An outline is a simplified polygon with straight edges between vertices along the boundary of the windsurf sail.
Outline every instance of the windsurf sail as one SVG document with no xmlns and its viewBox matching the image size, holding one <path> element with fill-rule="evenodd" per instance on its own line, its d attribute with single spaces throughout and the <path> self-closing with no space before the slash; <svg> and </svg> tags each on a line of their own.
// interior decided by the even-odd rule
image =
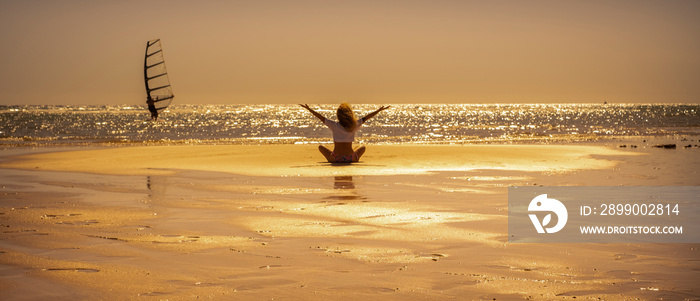
<svg viewBox="0 0 700 301">
<path fill-rule="evenodd" d="M 144 65 L 144 74 L 145 86 L 147 94 L 147 103 L 152 100 L 156 110 L 160 111 L 168 107 L 171 103 L 174 97 L 164 60 L 163 51 L 160 39 L 155 39 L 147 42 Z"/>
</svg>

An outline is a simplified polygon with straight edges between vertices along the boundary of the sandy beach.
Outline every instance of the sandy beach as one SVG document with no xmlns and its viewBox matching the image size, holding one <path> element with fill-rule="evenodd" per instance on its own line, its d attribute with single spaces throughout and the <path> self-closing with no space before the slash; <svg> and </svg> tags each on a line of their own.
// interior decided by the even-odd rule
<svg viewBox="0 0 700 301">
<path fill-rule="evenodd" d="M 323 300 L 448 300 L 700 300 L 698 244 L 507 244 L 507 186 L 695 186 L 700 185 L 698 148 L 661 149 L 642 146 L 632 149 L 598 143 L 563 145 L 372 145 L 358 164 L 340 165 L 323 162 L 314 145 L 222 145 L 122 147 L 67 149 L 9 149 L 0 151 L 1 204 L 0 213 L 0 299 L 13 300 L 203 300 L 255 300 L 278 299 Z"/>
</svg>

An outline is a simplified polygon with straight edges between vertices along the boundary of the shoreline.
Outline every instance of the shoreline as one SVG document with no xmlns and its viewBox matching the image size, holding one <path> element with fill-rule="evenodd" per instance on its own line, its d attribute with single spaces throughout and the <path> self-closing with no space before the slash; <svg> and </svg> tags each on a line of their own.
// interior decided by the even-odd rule
<svg viewBox="0 0 700 301">
<path fill-rule="evenodd" d="M 700 134 L 694 133 L 686 134 L 638 135 L 623 135 L 605 136 L 585 134 L 577 135 L 564 134 L 556 136 L 532 136 L 488 138 L 460 137 L 450 140 L 420 140 L 412 141 L 410 137 L 376 137 L 370 136 L 357 138 L 357 145 L 452 145 L 456 146 L 475 145 L 598 145 L 617 146 L 625 144 L 632 144 L 642 147 L 651 147 L 658 144 L 677 144 L 679 148 L 689 144 L 694 147 L 700 147 Z M 328 138 L 279 137 L 262 137 L 258 138 L 201 139 L 171 140 L 167 139 L 140 141 L 108 140 L 58 140 L 54 139 L 40 140 L 26 140 L 22 138 L 0 138 L 0 150 L 15 149 L 54 148 L 91 148 L 114 147 L 163 146 L 221 145 L 330 145 L 334 142 Z"/>
<path fill-rule="evenodd" d="M 423 174 L 436 171 L 465 171 L 477 169 L 499 169 L 533 171 L 555 170 L 560 171 L 611 168 L 614 163 L 592 157 L 597 156 L 619 156 L 636 154 L 601 146 L 523 145 L 372 145 L 360 162 L 347 165 L 327 163 L 323 161 L 315 146 L 307 145 L 212 145 L 117 147 L 41 152 L 36 154 L 20 155 L 0 163 L 0 168 L 13 168 L 30 170 L 68 171 L 104 174 L 138 175 L 171 174 L 177 170 L 195 170 L 225 172 L 236 174 L 260 176 L 311 176 Z"/>
</svg>

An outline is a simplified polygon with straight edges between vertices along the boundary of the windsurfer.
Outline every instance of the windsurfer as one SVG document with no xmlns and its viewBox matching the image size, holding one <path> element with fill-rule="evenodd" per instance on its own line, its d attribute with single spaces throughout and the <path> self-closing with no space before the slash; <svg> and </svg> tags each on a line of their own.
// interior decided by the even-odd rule
<svg viewBox="0 0 700 301">
<path fill-rule="evenodd" d="M 152 119 L 152 121 L 157 121 L 158 113 L 158 111 L 155 106 L 155 100 L 149 96 L 148 95 L 147 100 L 148 109 L 151 113 Z"/>
</svg>

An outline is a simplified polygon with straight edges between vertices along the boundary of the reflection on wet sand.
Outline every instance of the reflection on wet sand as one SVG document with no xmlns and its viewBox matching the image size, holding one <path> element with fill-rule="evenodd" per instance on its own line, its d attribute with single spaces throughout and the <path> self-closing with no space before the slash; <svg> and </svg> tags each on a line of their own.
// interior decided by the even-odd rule
<svg viewBox="0 0 700 301">
<path fill-rule="evenodd" d="M 164 176 L 152 176 L 148 175 L 147 178 L 148 197 L 151 199 L 160 199 L 165 197 L 167 188 L 168 177 Z"/>
<path fill-rule="evenodd" d="M 341 201 L 347 201 L 360 199 L 364 199 L 367 197 L 358 194 L 352 176 L 336 176 L 334 179 L 334 184 L 333 189 L 338 190 L 343 194 L 335 194 L 325 197 L 324 203 L 328 202 L 327 200 L 337 200 L 342 202 L 338 204 L 345 204 Z"/>
<path fill-rule="evenodd" d="M 355 187 L 352 176 L 336 176 L 335 179 L 334 188 L 337 189 L 355 189 Z"/>
</svg>

